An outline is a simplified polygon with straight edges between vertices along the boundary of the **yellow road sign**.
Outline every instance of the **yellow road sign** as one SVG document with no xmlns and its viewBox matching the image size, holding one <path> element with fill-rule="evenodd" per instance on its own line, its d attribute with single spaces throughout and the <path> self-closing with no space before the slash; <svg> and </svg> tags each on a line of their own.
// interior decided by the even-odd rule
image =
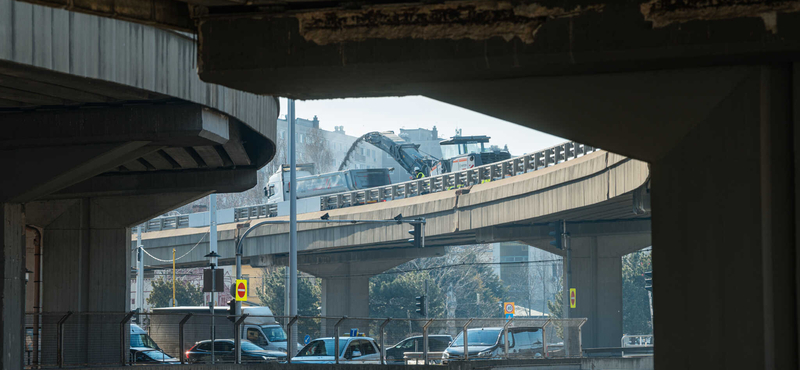
<svg viewBox="0 0 800 370">
<path fill-rule="evenodd" d="M 574 288 L 570 288 L 570 297 L 569 295 L 570 308 L 576 308 L 576 289 Z"/>
<path fill-rule="evenodd" d="M 237 280 L 236 279 L 234 296 L 236 301 L 246 301 L 247 299 L 247 280 Z"/>
<path fill-rule="evenodd" d="M 513 302 L 505 302 L 504 305 L 504 313 L 507 314 L 514 314 L 515 312 L 515 303 Z"/>
</svg>

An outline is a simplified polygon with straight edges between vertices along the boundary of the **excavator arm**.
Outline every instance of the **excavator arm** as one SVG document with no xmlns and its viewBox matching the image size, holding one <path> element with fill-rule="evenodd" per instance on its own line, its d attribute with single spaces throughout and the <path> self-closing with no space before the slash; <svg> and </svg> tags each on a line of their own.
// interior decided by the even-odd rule
<svg viewBox="0 0 800 370">
<path fill-rule="evenodd" d="M 390 130 L 385 132 L 371 132 L 363 136 L 365 141 L 382 150 L 388 154 L 402 166 L 407 172 L 413 176 L 415 167 L 419 167 L 427 177 L 430 175 L 431 168 L 435 161 L 423 155 L 419 151 L 419 145 L 407 142 L 402 138 Z"/>
</svg>

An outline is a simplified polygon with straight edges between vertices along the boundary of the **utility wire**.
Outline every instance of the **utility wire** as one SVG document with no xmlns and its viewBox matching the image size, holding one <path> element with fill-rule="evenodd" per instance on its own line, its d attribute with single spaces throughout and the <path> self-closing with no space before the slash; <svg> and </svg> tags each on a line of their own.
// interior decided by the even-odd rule
<svg viewBox="0 0 800 370">
<path fill-rule="evenodd" d="M 208 235 L 208 230 L 207 232 L 203 234 L 202 238 L 188 251 L 183 255 L 179 257 L 175 258 L 175 261 L 179 260 L 185 257 L 189 254 L 205 239 L 206 235 Z M 160 262 L 171 262 L 174 260 L 170 259 L 161 259 L 154 256 L 150 253 L 145 250 L 142 246 L 142 251 L 153 259 Z"/>
</svg>

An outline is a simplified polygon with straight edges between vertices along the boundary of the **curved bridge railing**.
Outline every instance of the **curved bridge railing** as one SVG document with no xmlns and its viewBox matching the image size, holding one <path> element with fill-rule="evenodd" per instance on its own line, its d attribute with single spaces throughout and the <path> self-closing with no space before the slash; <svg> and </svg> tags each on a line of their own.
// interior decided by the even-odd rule
<svg viewBox="0 0 800 370">
<path fill-rule="evenodd" d="M 320 210 L 330 210 L 399 199 L 456 189 L 503 179 L 543 169 L 595 152 L 598 148 L 574 142 L 566 142 L 549 148 L 502 161 L 465 170 L 380 187 L 320 196 Z M 234 209 L 234 222 L 252 219 L 272 217 L 277 216 L 277 204 L 262 204 L 254 206 L 240 207 Z"/>
</svg>

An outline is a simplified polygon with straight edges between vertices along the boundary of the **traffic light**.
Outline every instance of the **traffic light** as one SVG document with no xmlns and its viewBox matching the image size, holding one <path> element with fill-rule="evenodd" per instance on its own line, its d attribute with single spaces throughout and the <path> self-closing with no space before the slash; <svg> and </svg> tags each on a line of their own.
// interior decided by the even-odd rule
<svg viewBox="0 0 800 370">
<path fill-rule="evenodd" d="M 419 222 L 411 223 L 414 228 L 407 232 L 413 236 L 409 240 L 415 247 L 420 248 L 424 248 L 424 238 L 423 223 Z"/>
<path fill-rule="evenodd" d="M 236 299 L 232 299 L 228 301 L 229 310 L 228 311 L 228 319 L 233 322 L 237 321 L 235 315 L 236 309 L 235 310 L 236 305 Z"/>
<path fill-rule="evenodd" d="M 562 239 L 565 232 L 564 228 L 564 224 L 561 220 L 556 222 L 552 222 L 547 225 L 552 229 L 548 234 L 548 235 L 554 239 L 549 243 L 559 249 L 563 249 Z"/>
<path fill-rule="evenodd" d="M 645 289 L 651 292 L 652 292 L 653 288 L 652 283 L 652 271 L 649 271 L 644 273 L 645 279 Z"/>
<path fill-rule="evenodd" d="M 427 313 L 425 307 L 425 299 L 426 299 L 425 295 L 420 296 L 416 297 L 416 312 L 422 316 L 426 316 Z"/>
</svg>

